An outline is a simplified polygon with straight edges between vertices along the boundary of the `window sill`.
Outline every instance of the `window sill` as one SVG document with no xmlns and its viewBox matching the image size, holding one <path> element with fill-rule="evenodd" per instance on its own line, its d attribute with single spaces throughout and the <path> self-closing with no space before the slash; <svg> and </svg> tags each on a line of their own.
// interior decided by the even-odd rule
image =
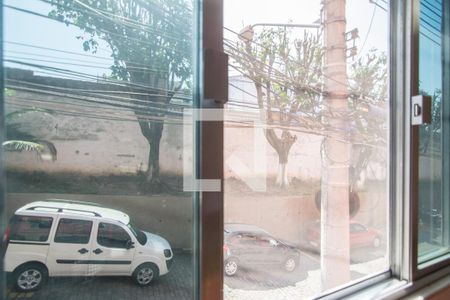
<svg viewBox="0 0 450 300">
<path fill-rule="evenodd" d="M 450 287 L 450 266 L 449 266 L 412 283 L 394 278 L 387 279 L 359 291 L 346 296 L 343 298 L 349 300 L 372 299 L 381 299 L 385 300 L 404 299 L 446 299 L 444 298 L 439 298 L 439 294 L 445 290 L 445 289 Z"/>
</svg>

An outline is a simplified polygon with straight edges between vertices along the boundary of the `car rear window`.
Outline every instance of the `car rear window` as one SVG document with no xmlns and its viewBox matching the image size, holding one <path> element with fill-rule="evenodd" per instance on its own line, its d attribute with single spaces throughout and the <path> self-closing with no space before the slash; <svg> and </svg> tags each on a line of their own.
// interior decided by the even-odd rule
<svg viewBox="0 0 450 300">
<path fill-rule="evenodd" d="M 58 243 L 86 244 L 89 242 L 92 225 L 92 221 L 73 219 L 60 219 L 54 241 Z"/>
<path fill-rule="evenodd" d="M 52 224 L 53 218 L 49 217 L 27 216 L 20 216 L 16 215 L 11 219 L 10 226 L 11 231 L 10 236 L 10 240 L 27 241 L 38 241 L 42 242 L 47 241 Z"/>
</svg>

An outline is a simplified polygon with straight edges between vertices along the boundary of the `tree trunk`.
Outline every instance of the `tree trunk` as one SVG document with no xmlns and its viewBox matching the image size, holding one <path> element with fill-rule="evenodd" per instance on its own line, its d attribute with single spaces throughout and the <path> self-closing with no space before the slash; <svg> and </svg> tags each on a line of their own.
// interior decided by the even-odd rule
<svg viewBox="0 0 450 300">
<path fill-rule="evenodd" d="M 276 182 L 276 185 L 280 187 L 284 188 L 289 186 L 289 182 L 287 172 L 287 166 L 290 147 L 287 149 L 281 149 L 278 153 L 279 160 L 278 171 Z M 286 147 L 281 147 L 284 148 Z"/>
<path fill-rule="evenodd" d="M 265 134 L 266 138 L 269 143 L 276 151 L 278 155 L 279 161 L 278 172 L 276 180 L 276 185 L 282 188 L 285 188 L 289 186 L 289 182 L 287 174 L 287 166 L 290 149 L 295 142 L 297 138 L 296 136 L 291 134 L 288 130 L 283 130 L 280 139 L 275 133 L 274 129 L 266 129 Z"/>
<path fill-rule="evenodd" d="M 144 190 L 152 192 L 160 192 L 162 188 L 160 178 L 160 168 L 159 164 L 160 152 L 160 143 L 162 135 L 164 125 L 163 121 L 152 120 L 150 121 L 142 119 L 138 117 L 138 122 L 140 126 L 143 135 L 146 139 L 150 147 L 149 151 L 147 169 L 145 176 Z"/>
<path fill-rule="evenodd" d="M 150 125 L 150 134 L 151 134 L 149 139 L 147 139 L 150 146 L 149 153 L 148 166 L 146 175 L 147 179 L 147 182 L 152 183 L 160 183 L 160 168 L 159 164 L 160 152 L 160 143 L 164 126 L 163 122 L 151 122 Z"/>
<path fill-rule="evenodd" d="M 131 98 L 137 101 L 131 101 L 132 104 L 142 106 L 146 101 L 150 106 L 147 108 L 141 108 L 134 111 L 137 118 L 142 133 L 149 145 L 149 149 L 147 169 L 145 175 L 145 182 L 143 182 L 143 190 L 147 192 L 161 192 L 165 186 L 163 184 L 160 179 L 160 167 L 159 163 L 160 155 L 160 145 L 164 124 L 164 118 L 166 114 L 163 110 L 170 101 L 175 92 L 174 91 L 164 92 L 164 89 L 167 89 L 167 78 L 159 76 L 161 74 L 145 73 L 147 74 L 129 72 L 133 82 L 155 88 L 154 92 L 149 89 L 143 91 L 135 90 L 140 93 L 131 94 Z M 149 95 L 145 93 L 155 94 L 157 95 Z"/>
</svg>

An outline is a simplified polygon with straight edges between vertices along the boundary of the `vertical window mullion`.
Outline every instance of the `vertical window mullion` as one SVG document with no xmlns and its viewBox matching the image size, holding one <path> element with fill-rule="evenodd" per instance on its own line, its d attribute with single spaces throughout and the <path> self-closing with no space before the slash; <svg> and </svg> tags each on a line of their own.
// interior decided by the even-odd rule
<svg viewBox="0 0 450 300">
<path fill-rule="evenodd" d="M 200 122 L 200 149 L 200 179 L 219 179 L 221 184 L 221 190 L 216 192 L 200 191 L 200 286 L 200 298 L 205 300 L 212 299 L 223 299 L 223 209 L 223 121 Z M 224 70 L 213 68 L 221 62 L 215 61 L 218 56 L 205 56 L 209 53 L 223 53 L 223 0 L 203 0 L 202 5 L 202 51 L 203 61 L 201 70 L 202 94 L 200 108 L 204 110 L 211 109 L 223 109 L 223 104 L 218 99 L 225 99 L 224 95 L 216 95 L 213 100 L 205 97 L 212 97 L 208 93 L 218 85 L 227 84 L 226 82 L 218 83 L 205 76 L 206 70 L 214 69 L 219 72 L 226 72 L 227 65 Z M 228 77 L 221 74 L 214 74 L 220 79 Z"/>
</svg>

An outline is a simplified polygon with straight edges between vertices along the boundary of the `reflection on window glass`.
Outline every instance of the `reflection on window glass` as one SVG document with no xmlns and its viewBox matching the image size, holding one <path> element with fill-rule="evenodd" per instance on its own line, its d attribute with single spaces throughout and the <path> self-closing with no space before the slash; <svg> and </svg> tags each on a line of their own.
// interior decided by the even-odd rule
<svg viewBox="0 0 450 300">
<path fill-rule="evenodd" d="M 442 48 L 441 44 L 442 0 L 429 0 L 420 2 L 419 60 L 419 90 L 420 94 L 432 96 L 432 120 L 431 124 L 420 126 L 419 165 L 419 224 L 418 239 L 419 264 L 448 252 L 448 222 L 446 210 L 448 206 L 448 195 L 442 195 L 442 174 L 448 174 L 447 167 L 443 162 L 442 153 L 447 153 L 448 149 L 443 151 L 442 137 L 447 135 L 443 134 L 442 105 L 442 61 L 441 54 Z"/>
<path fill-rule="evenodd" d="M 32 217 L 14 216 L 10 223 L 10 233 L 9 240 L 32 241 L 47 241 L 48 237 L 51 227 L 53 219 L 44 217 Z"/>
<path fill-rule="evenodd" d="M 126 231 L 117 225 L 105 223 L 100 223 L 98 228 L 97 239 L 98 244 L 106 247 L 117 248 L 127 248 L 127 243 L 131 240 L 130 237 Z"/>
<path fill-rule="evenodd" d="M 389 269 L 388 136 L 388 19 L 388 1 L 265 1 L 262 7 L 258 1 L 225 0 L 224 48 L 229 55 L 229 99 L 225 113 L 225 170 L 224 299 L 299 299 L 312 297 L 367 276 L 373 276 Z"/>
<path fill-rule="evenodd" d="M 32 299 L 70 299 L 102 298 L 123 299 L 125 294 L 141 299 L 166 299 L 176 295 L 180 299 L 192 299 L 195 294 L 193 257 L 195 220 L 193 216 L 195 199 L 193 193 L 183 191 L 183 160 L 193 161 L 183 154 L 184 145 L 195 141 L 183 139 L 183 110 L 197 105 L 193 93 L 196 75 L 191 63 L 196 56 L 199 32 L 196 28 L 197 0 L 32 0 L 26 1 L 4 0 L 4 47 L 6 141 L 3 145 L 7 179 L 6 215 L 9 220 L 19 208 L 21 216 L 51 217 L 55 220 L 52 229 L 36 228 L 36 234 L 46 231 L 50 245 L 29 247 L 10 243 L 7 250 L 7 271 L 15 274 L 21 264 L 37 268 L 35 273 L 21 267 L 22 274 L 35 274 L 33 281 L 25 276 L 15 276 L 8 285 L 8 293 L 33 292 Z M 45 278 L 56 276 L 92 276 L 85 289 L 80 289 L 76 281 Z M 99 231 L 98 246 L 96 233 L 99 223 L 123 224 L 121 235 L 113 230 Z M 39 253 L 43 263 L 37 267 L 29 264 Z M 132 245 L 123 245 L 126 230 Z M 31 211 L 30 202 L 41 207 Z"/>
<path fill-rule="evenodd" d="M 79 220 L 71 219 L 60 219 L 57 230 L 55 236 L 54 242 L 59 243 L 82 244 L 87 244 L 90 239 L 92 225 L 92 221 Z"/>
</svg>

